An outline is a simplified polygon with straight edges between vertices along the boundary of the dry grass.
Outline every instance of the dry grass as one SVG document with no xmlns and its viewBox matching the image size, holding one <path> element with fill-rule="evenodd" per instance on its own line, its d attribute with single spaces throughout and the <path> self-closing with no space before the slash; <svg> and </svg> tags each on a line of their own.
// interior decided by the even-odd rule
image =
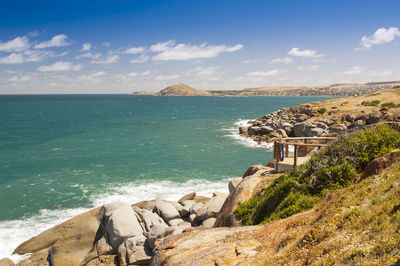
<svg viewBox="0 0 400 266">
<path fill-rule="evenodd" d="M 400 104 L 400 88 L 396 88 L 392 89 L 389 89 L 361 96 L 331 99 L 328 100 L 310 103 L 311 106 L 321 108 L 323 107 L 327 109 L 327 112 L 321 117 L 327 117 L 329 111 L 333 111 L 335 115 L 358 114 L 366 113 L 375 112 L 380 110 L 380 105 L 386 103 L 391 102 L 395 104 Z M 370 106 L 364 106 L 360 104 L 364 101 L 371 102 L 375 100 L 381 101 L 378 107 Z M 389 111 L 394 114 L 400 114 L 400 108 L 393 108 Z M 336 109 L 332 109 L 332 107 L 337 107 Z"/>
<path fill-rule="evenodd" d="M 377 265 L 388 264 L 400 261 L 400 161 L 396 163 L 378 175 L 370 177 L 357 184 L 336 191 L 328 195 L 326 199 L 310 211 L 304 212 L 286 219 L 269 223 L 263 227 L 255 226 L 252 235 L 262 244 L 257 255 L 242 264 L 247 265 L 348 265 Z"/>
</svg>

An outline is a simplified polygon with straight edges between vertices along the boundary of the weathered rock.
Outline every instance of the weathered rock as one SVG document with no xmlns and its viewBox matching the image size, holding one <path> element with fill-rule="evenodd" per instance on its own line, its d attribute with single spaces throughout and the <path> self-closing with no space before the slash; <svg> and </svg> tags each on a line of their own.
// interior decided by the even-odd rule
<svg viewBox="0 0 400 266">
<path fill-rule="evenodd" d="M 180 224 L 182 221 L 183 223 L 183 219 L 179 218 L 178 219 L 174 219 L 169 221 L 168 224 L 171 226 L 176 226 Z"/>
<path fill-rule="evenodd" d="M 191 227 L 191 224 L 187 222 L 185 223 L 181 223 L 180 225 L 168 227 L 170 228 L 165 232 L 165 236 L 167 236 L 179 234 L 181 233 L 185 230 Z"/>
<path fill-rule="evenodd" d="M 7 258 L 4 258 L 0 260 L 0 266 L 13 266 L 15 265 L 13 261 L 11 259 Z"/>
<path fill-rule="evenodd" d="M 100 207 L 74 217 L 60 224 L 45 231 L 23 243 L 15 249 L 14 254 L 21 254 L 32 253 L 31 257 L 20 262 L 21 265 L 42 265 L 41 262 L 47 262 L 48 255 L 54 265 L 77 265 L 81 264 L 92 249 L 96 234 L 99 228 L 100 221 L 97 217 Z"/>
<path fill-rule="evenodd" d="M 190 214 L 188 218 L 189 222 L 193 225 L 197 225 L 196 214 L 194 213 L 192 214 Z"/>
<path fill-rule="evenodd" d="M 315 134 L 315 131 L 312 131 L 313 128 L 316 128 L 316 125 L 308 121 L 304 121 L 306 122 L 297 123 L 294 125 L 293 132 L 295 137 L 312 137 L 312 134 Z"/>
<path fill-rule="evenodd" d="M 118 249 L 118 255 L 119 261 L 121 266 L 124 266 L 130 264 L 134 264 L 138 265 L 143 264 L 147 264 L 150 262 L 152 253 L 145 243 L 146 239 L 142 234 L 142 236 L 138 236 L 126 239 L 124 243 L 122 243 Z"/>
<path fill-rule="evenodd" d="M 361 120 L 356 120 L 355 122 L 348 126 L 348 129 L 352 130 L 356 129 L 360 129 L 364 127 L 365 123 L 364 121 L 360 119 Z"/>
<path fill-rule="evenodd" d="M 144 224 L 144 227 L 147 232 L 149 232 L 152 227 L 156 225 L 165 224 L 164 220 L 159 216 L 155 213 L 149 211 L 145 209 L 135 209 L 136 212 L 139 216 L 141 220 Z"/>
<path fill-rule="evenodd" d="M 196 196 L 196 192 L 191 192 L 193 193 L 190 193 L 184 196 L 180 199 L 179 198 L 178 203 L 180 203 L 180 204 L 184 201 L 189 200 L 193 200 Z"/>
<path fill-rule="evenodd" d="M 147 201 L 141 201 L 136 203 L 131 206 L 134 207 L 145 209 L 151 211 L 153 211 L 154 207 L 155 203 L 154 205 L 154 200 L 149 201 L 145 200 Z"/>
<path fill-rule="evenodd" d="M 352 114 L 348 114 L 345 116 L 345 120 L 348 122 L 353 123 L 355 121 L 356 117 L 356 116 Z"/>
<path fill-rule="evenodd" d="M 183 211 L 183 207 L 180 203 L 173 201 L 168 201 L 169 203 L 173 205 L 178 212 L 181 213 L 182 209 Z"/>
<path fill-rule="evenodd" d="M 241 225 L 239 219 L 235 216 L 234 211 L 237 207 L 239 201 L 245 201 L 250 199 L 253 195 L 254 190 L 257 186 L 262 180 L 259 176 L 251 175 L 244 178 L 239 184 L 229 195 L 222 206 L 220 211 L 215 222 L 214 227 L 228 227 Z"/>
<path fill-rule="evenodd" d="M 165 238 L 157 243 L 154 256 L 151 262 L 152 265 L 234 265 L 251 257 L 257 254 L 257 249 L 261 244 L 255 240 L 240 237 L 249 228 L 238 227 L 236 228 L 216 228 L 205 230 L 195 230 L 189 233 L 172 236 Z"/>
<path fill-rule="evenodd" d="M 267 134 L 273 132 L 275 129 L 269 126 L 262 126 L 261 125 L 259 134 Z"/>
<path fill-rule="evenodd" d="M 226 198 L 228 195 L 227 193 L 221 192 L 215 191 L 217 192 L 213 192 L 213 196 L 211 197 L 215 197 L 218 196 Z"/>
<path fill-rule="evenodd" d="M 254 174 L 260 170 L 264 169 L 265 167 L 262 165 L 251 165 L 245 173 L 244 172 L 243 178 L 245 178 L 246 177 Z"/>
<path fill-rule="evenodd" d="M 143 229 L 138 219 L 138 215 L 136 213 L 129 204 L 121 202 L 117 202 L 113 203 L 110 203 L 103 205 L 98 214 L 98 216 L 101 220 L 104 227 L 104 233 L 107 233 L 111 245 L 116 251 L 120 245 L 128 238 L 144 234 L 143 233 Z"/>
<path fill-rule="evenodd" d="M 251 137 L 253 135 L 257 135 L 261 133 L 261 128 L 258 126 L 250 126 L 248 129 L 248 133 Z"/>
<path fill-rule="evenodd" d="M 238 177 L 239 178 L 235 178 L 231 179 L 228 185 L 229 193 L 231 193 L 237 186 L 242 180 L 242 178 Z"/>
<path fill-rule="evenodd" d="M 204 206 L 202 205 L 206 204 L 202 202 L 199 202 L 195 204 L 191 207 L 190 212 L 190 214 L 195 214 L 197 215 L 198 210 Z"/>
<path fill-rule="evenodd" d="M 192 200 L 186 200 L 182 202 L 182 210 L 180 212 L 181 217 L 184 218 L 188 217 L 190 214 L 190 210 L 196 202 Z"/>
<path fill-rule="evenodd" d="M 164 236 L 166 231 L 169 229 L 168 225 L 164 224 L 159 224 L 161 225 L 156 225 L 152 227 L 148 235 L 147 239 L 149 247 L 152 249 L 154 248 L 154 244 L 157 239 L 162 237 Z"/>
<path fill-rule="evenodd" d="M 400 150 L 396 150 L 392 152 L 380 157 L 375 159 L 368 163 L 364 170 L 360 180 L 361 180 L 369 176 L 377 174 L 392 164 L 395 158 L 400 158 Z"/>
<path fill-rule="evenodd" d="M 382 116 L 382 113 L 380 112 L 373 112 L 375 113 L 370 113 L 366 121 L 367 126 L 368 125 L 377 123 L 381 120 Z"/>
<path fill-rule="evenodd" d="M 346 132 L 347 128 L 346 125 L 342 124 L 334 124 L 329 127 L 329 131 L 332 133 L 336 133 L 341 134 L 345 132 Z"/>
<path fill-rule="evenodd" d="M 239 134 L 243 135 L 241 134 L 247 134 L 248 132 L 248 128 L 244 126 L 240 126 L 239 129 Z"/>
<path fill-rule="evenodd" d="M 361 114 L 357 116 L 356 115 L 355 121 L 360 120 L 366 121 L 367 117 L 365 114 Z"/>
<path fill-rule="evenodd" d="M 321 128 L 311 128 L 310 130 L 309 137 L 320 137 L 324 135 L 325 134 L 325 130 Z"/>
<path fill-rule="evenodd" d="M 208 220 L 203 221 L 201 226 L 205 228 L 212 228 L 216 220 L 216 218 L 212 218 L 214 217 L 210 218 L 206 219 Z"/>
<path fill-rule="evenodd" d="M 209 200 L 211 198 L 200 195 L 197 195 L 199 196 L 196 196 L 193 200 L 197 202 L 205 202 Z"/>
<path fill-rule="evenodd" d="M 157 214 L 163 218 L 165 222 L 167 222 L 173 219 L 180 218 L 180 214 L 172 204 L 168 202 L 163 200 L 157 199 L 155 202 L 155 207 L 154 209 Z"/>
</svg>

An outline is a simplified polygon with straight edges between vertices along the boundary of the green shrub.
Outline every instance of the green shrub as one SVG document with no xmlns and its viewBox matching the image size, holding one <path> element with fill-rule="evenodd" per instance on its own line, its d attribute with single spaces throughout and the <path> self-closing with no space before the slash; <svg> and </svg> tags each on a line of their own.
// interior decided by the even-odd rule
<svg viewBox="0 0 400 266">
<path fill-rule="evenodd" d="M 321 108 L 316 111 L 321 114 L 321 115 L 325 113 L 327 111 L 326 108 Z"/>
<path fill-rule="evenodd" d="M 389 103 L 385 103 L 380 106 L 382 107 L 390 108 L 394 108 L 397 106 L 392 102 L 387 102 Z"/>
<path fill-rule="evenodd" d="M 373 106 L 377 107 L 380 103 L 380 102 L 379 100 L 375 100 L 371 102 L 365 101 L 362 102 L 361 105 L 366 106 Z"/>
<path fill-rule="evenodd" d="M 239 217 L 244 225 L 258 224 L 262 222 L 267 222 L 287 217 L 313 207 L 328 193 L 333 190 L 345 187 L 351 184 L 362 171 L 370 161 L 387 153 L 396 148 L 400 148 L 400 133 L 387 126 L 378 126 L 374 128 L 353 134 L 347 137 L 342 137 L 311 158 L 308 163 L 293 169 L 289 172 L 279 177 L 269 186 L 264 191 L 263 195 L 252 199 L 246 202 L 240 202 L 235 214 Z"/>
<path fill-rule="evenodd" d="M 389 109 L 386 107 L 382 107 L 381 109 L 380 107 L 380 112 L 387 112 Z"/>
</svg>

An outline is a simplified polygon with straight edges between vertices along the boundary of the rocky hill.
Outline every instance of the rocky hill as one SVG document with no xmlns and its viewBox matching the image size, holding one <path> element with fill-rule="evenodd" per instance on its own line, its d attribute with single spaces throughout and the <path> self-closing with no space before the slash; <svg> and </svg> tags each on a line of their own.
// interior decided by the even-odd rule
<svg viewBox="0 0 400 266">
<path fill-rule="evenodd" d="M 211 94 L 207 91 L 195 89 L 191 87 L 184 84 L 178 83 L 173 85 L 172 85 L 162 90 L 155 95 L 160 96 L 210 96 Z"/>
</svg>

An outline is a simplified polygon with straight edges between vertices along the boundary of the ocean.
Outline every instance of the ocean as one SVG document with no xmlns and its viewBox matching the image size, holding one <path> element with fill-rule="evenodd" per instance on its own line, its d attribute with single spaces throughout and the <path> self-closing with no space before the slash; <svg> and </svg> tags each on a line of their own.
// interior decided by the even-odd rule
<svg viewBox="0 0 400 266">
<path fill-rule="evenodd" d="M 10 255 L 17 245 L 46 229 L 87 210 L 108 202 L 123 201 L 130 203 L 157 198 L 176 200 L 187 193 L 194 191 L 201 195 L 210 196 L 215 191 L 228 192 L 227 186 L 229 179 L 241 176 L 251 164 L 265 164 L 273 158 L 269 145 L 256 146 L 251 140 L 240 138 L 237 127 L 247 121 L 282 108 L 319 100 L 327 97 L 168 97 L 115 95 L 2 95 L 0 102 L 0 258 Z"/>
</svg>

